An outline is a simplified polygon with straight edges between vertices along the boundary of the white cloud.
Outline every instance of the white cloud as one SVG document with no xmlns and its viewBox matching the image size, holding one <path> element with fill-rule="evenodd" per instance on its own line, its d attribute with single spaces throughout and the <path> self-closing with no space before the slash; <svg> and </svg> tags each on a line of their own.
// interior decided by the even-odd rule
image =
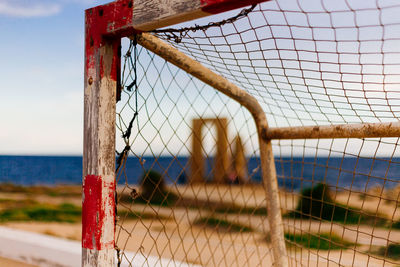
<svg viewBox="0 0 400 267">
<path fill-rule="evenodd" d="M 15 17 L 39 17 L 55 15 L 61 11 L 61 5 L 53 3 L 32 3 L 32 1 L 0 0 L 0 15 L 5 15 Z"/>
<path fill-rule="evenodd" d="M 35 17 L 40 17 L 51 16 L 60 13 L 63 7 L 67 5 L 78 5 L 84 8 L 88 8 L 108 3 L 113 0 L 34 0 L 36 1 L 28 0 L 0 0 L 0 16 L 4 15 L 12 17 L 22 17 L 26 18 Z"/>
</svg>

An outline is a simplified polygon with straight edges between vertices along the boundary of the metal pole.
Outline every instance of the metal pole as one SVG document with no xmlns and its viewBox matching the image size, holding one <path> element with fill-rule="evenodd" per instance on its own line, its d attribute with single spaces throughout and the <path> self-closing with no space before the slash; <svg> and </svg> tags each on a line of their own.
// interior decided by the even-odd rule
<svg viewBox="0 0 400 267">
<path fill-rule="evenodd" d="M 262 168 L 262 173 L 264 185 L 267 193 L 267 205 L 268 215 L 271 231 L 271 241 L 274 260 L 274 266 L 288 266 L 288 259 L 285 244 L 279 198 L 279 194 L 271 142 L 263 138 L 268 129 L 267 119 L 263 110 L 255 98 L 240 88 L 223 77 L 215 73 L 198 62 L 152 35 L 147 33 L 143 33 L 137 36 L 137 40 L 139 44 L 190 74 L 221 92 L 237 101 L 249 110 L 255 121 L 257 128 L 260 146 L 260 153 Z"/>
<path fill-rule="evenodd" d="M 311 139 L 334 138 L 363 138 L 386 137 L 400 137 L 400 122 L 393 122 L 391 123 L 376 123 L 354 124 L 343 124 L 337 125 L 317 126 L 289 127 L 269 128 L 264 137 L 266 139 Z"/>
</svg>

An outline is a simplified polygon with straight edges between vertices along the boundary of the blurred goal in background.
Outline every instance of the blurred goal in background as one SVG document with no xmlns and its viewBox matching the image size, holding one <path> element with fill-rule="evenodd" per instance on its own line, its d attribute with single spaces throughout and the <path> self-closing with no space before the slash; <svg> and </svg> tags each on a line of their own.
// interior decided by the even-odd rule
<svg viewBox="0 0 400 267">
<path fill-rule="evenodd" d="M 130 40 L 123 40 L 121 77 L 115 76 L 116 94 L 107 93 L 116 103 L 116 192 L 115 245 L 119 262 L 135 266 L 287 266 L 397 266 L 400 262 L 400 216 L 399 207 L 400 185 L 400 161 L 398 147 L 400 103 L 400 5 L 395 1 L 299 1 L 281 0 L 264 2 L 234 11 L 227 10 L 244 5 L 232 0 L 221 4 L 217 1 L 201 1 L 202 11 L 220 14 L 164 28 L 159 27 L 186 21 L 189 16 L 202 17 L 194 9 L 178 19 L 157 19 L 153 26 L 144 22 L 147 16 L 138 16 L 143 34 L 129 33 Z M 111 248 L 101 242 L 85 242 L 85 235 L 91 231 L 84 222 L 83 250 Z M 128 7 L 144 12 L 148 7 L 126 1 L 112 3 L 120 9 Z M 89 170 L 85 172 L 84 192 L 95 184 L 93 175 L 106 176 Z M 90 209 L 83 204 L 84 221 L 90 221 Z M 113 218 L 113 203 L 101 208 Z M 119 61 L 111 60 L 108 70 L 118 69 Z M 107 17 L 107 12 L 100 7 L 91 11 Z M 99 107 L 99 125 L 105 121 Z M 112 189 L 109 198 L 101 202 L 113 201 L 114 195 Z M 97 138 L 103 140 L 111 139 L 107 135 L 102 139 L 101 130 Z M 114 108 L 111 100 L 104 112 Z M 110 45 L 109 52 L 115 51 L 116 44 Z M 100 92 L 104 83 L 100 74 Z M 107 145 L 108 153 L 114 149 Z"/>
</svg>

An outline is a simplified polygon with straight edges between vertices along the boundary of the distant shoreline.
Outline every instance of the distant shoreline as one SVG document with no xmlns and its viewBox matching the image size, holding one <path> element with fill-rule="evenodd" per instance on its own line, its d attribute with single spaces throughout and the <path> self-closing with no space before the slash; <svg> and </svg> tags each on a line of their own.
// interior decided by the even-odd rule
<svg viewBox="0 0 400 267">
<path fill-rule="evenodd" d="M 385 184 L 385 188 L 391 188 L 398 185 L 400 178 L 400 158 L 392 158 L 384 157 L 372 159 L 368 158 L 346 157 L 276 157 L 276 168 L 280 187 L 297 191 L 316 182 L 323 182 L 345 188 L 351 186 L 360 190 Z M 9 183 L 28 186 L 33 185 L 81 184 L 82 178 L 82 156 L 60 155 L 43 156 L 21 155 L 0 155 L 0 183 Z M 169 156 L 162 156 L 158 158 L 147 156 L 142 157 L 141 160 L 132 156 L 128 158 L 126 167 L 127 181 L 131 184 L 137 184 L 145 171 L 151 169 L 163 174 L 168 184 L 175 183 L 180 176 L 184 175 L 187 181 L 190 174 L 190 165 L 189 158 L 184 156 L 173 157 Z M 258 157 L 248 158 L 248 172 L 252 182 L 261 183 L 261 176 Z M 207 179 L 211 179 L 213 158 L 205 159 Z M 125 177 L 121 177 L 120 183 L 125 182 Z"/>
</svg>

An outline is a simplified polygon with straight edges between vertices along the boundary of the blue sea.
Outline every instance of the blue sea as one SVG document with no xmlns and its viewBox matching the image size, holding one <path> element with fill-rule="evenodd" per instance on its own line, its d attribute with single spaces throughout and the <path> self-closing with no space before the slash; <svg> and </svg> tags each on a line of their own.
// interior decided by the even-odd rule
<svg viewBox="0 0 400 267">
<path fill-rule="evenodd" d="M 386 188 L 390 188 L 400 184 L 400 158 L 376 158 L 375 160 L 367 158 L 304 157 L 275 158 L 279 185 L 289 190 L 297 191 L 316 182 L 321 181 L 340 188 L 349 188 L 363 190 L 378 185 L 382 185 Z M 81 184 L 82 176 L 82 157 L 78 156 L 0 156 L 0 183 L 10 183 L 22 185 L 46 185 L 69 184 Z M 120 183 L 137 184 L 143 174 L 146 170 L 153 169 L 163 174 L 168 183 L 183 183 L 188 180 L 187 176 L 190 172 L 189 159 L 185 157 L 161 157 L 157 159 L 150 157 L 144 157 L 140 159 L 130 156 L 127 161 L 125 171 L 118 179 Z M 253 182 L 261 182 L 261 175 L 259 165 L 259 158 L 249 158 L 248 163 L 249 174 Z M 207 179 L 212 179 L 212 160 L 208 160 L 206 164 Z"/>
</svg>

